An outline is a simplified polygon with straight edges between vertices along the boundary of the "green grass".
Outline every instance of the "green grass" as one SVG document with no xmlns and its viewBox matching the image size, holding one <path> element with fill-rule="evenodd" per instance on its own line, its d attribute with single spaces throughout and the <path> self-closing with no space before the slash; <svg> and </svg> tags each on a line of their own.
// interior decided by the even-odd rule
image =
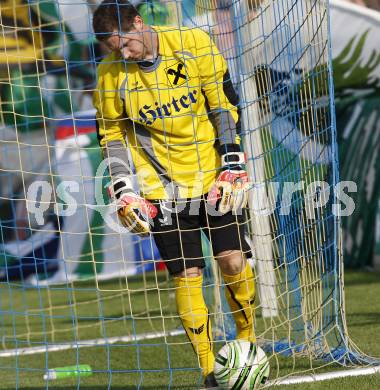
<svg viewBox="0 0 380 390">
<path fill-rule="evenodd" d="M 74 284 L 46 289 L 26 289 L 16 285 L 2 285 L 0 289 L 0 325 L 3 347 L 10 348 L 61 342 L 131 334 L 177 328 L 179 323 L 175 316 L 173 293 L 164 276 L 157 280 L 153 277 L 147 278 L 148 291 L 144 293 L 141 288 L 141 281 L 128 278 L 128 286 L 125 281 L 102 282 L 96 290 L 92 282 L 78 282 Z M 170 383 L 172 389 L 195 389 L 200 381 L 199 369 L 188 370 L 189 367 L 197 367 L 197 361 L 185 336 L 167 338 L 166 345 L 161 338 L 142 342 L 139 346 L 134 343 L 125 343 L 57 352 L 53 352 L 7 358 L 0 358 L 0 389 L 44 389 L 46 385 L 42 378 L 45 368 L 79 364 L 90 364 L 95 372 L 92 376 L 80 378 L 80 382 L 75 378 L 49 382 L 49 389 L 75 389 L 80 384 L 81 389 L 106 389 L 109 385 L 113 389 L 134 389 L 140 384 L 142 389 L 166 389 Z M 350 336 L 364 352 L 374 356 L 380 356 L 380 299 L 380 274 L 361 272 L 347 272 L 345 276 L 346 282 L 346 312 Z M 286 389 L 380 389 L 380 374 L 366 377 L 348 378 L 305 385 L 281 386 Z M 272 377 L 276 375 L 277 366 L 281 374 L 310 368 L 310 362 L 304 358 L 292 359 L 280 357 L 278 362 L 271 361 Z M 322 371 L 336 370 L 340 368 L 331 364 Z M 99 321 L 99 312 L 104 317 L 105 321 Z M 129 318 L 133 313 L 134 321 Z"/>
<path fill-rule="evenodd" d="M 350 338 L 359 346 L 362 351 L 369 355 L 376 357 L 380 357 L 380 302 L 379 298 L 380 290 L 380 273 L 346 271 L 345 277 L 346 316 Z M 279 387 L 288 390 L 338 390 L 342 389 L 359 390 L 370 390 L 380 389 L 380 374 L 375 375 L 337 379 L 310 384 L 288 385 Z"/>
</svg>

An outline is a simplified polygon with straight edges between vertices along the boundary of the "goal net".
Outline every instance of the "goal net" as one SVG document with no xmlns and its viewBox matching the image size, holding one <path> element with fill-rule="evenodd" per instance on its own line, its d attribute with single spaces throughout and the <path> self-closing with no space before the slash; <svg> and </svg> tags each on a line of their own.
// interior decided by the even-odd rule
<svg viewBox="0 0 380 390">
<path fill-rule="evenodd" d="M 1 370 L 8 386 L 46 385 L 42 378 L 46 370 L 54 367 L 90 364 L 94 373 L 92 377 L 68 379 L 67 386 L 109 386 L 195 388 L 202 383 L 199 364 L 183 329 L 175 307 L 175 287 L 164 267 L 153 240 L 132 235 L 120 228 L 106 194 L 109 177 L 98 146 L 92 96 L 96 83 L 96 67 L 107 53 L 92 35 L 92 14 L 99 1 L 69 0 L 6 0 L 0 4 L 1 37 L 0 42 L 0 276 Z M 256 293 L 255 329 L 258 344 L 265 350 L 270 361 L 272 383 L 280 383 L 285 377 L 327 371 L 343 366 L 376 363 L 373 359 L 362 354 L 348 338 L 344 312 L 343 269 L 340 216 L 345 187 L 339 183 L 338 158 L 336 144 L 327 1 L 307 0 L 186 0 L 134 1 L 146 23 L 178 29 L 182 26 L 202 29 L 211 35 L 227 62 L 233 84 L 239 96 L 242 147 L 247 157 L 247 168 L 252 183 L 246 213 L 249 225 L 246 235 L 254 257 L 249 261 L 255 273 Z M 202 249 L 207 264 L 204 273 L 204 294 L 214 326 L 214 352 L 236 335 L 233 317 L 224 294 L 225 287 L 206 235 L 202 234 Z"/>
</svg>

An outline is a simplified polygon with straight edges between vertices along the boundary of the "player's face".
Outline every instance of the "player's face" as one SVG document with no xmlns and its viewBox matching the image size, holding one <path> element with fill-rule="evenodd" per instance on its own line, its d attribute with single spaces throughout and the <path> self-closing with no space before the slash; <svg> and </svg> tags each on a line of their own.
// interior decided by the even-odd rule
<svg viewBox="0 0 380 390">
<path fill-rule="evenodd" d="M 105 41 L 106 46 L 112 51 L 120 52 L 123 58 L 129 61 L 137 61 L 144 60 L 146 55 L 147 49 L 148 48 L 144 31 L 144 25 L 140 17 L 136 17 L 136 21 L 133 25 L 133 27 L 130 31 L 125 33 L 121 33 L 117 31 L 114 31 L 113 35 Z"/>
</svg>

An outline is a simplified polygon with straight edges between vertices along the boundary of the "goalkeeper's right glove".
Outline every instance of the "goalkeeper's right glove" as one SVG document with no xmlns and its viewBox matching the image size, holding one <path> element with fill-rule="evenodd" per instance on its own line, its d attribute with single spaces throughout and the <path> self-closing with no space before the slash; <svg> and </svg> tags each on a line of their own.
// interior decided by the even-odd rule
<svg viewBox="0 0 380 390">
<path fill-rule="evenodd" d="M 243 152 L 232 151 L 222 155 L 222 170 L 208 194 L 207 201 L 209 204 L 216 208 L 216 210 L 223 214 L 227 213 L 231 211 L 234 213 L 241 213 L 241 210 L 246 206 L 248 199 L 248 191 L 251 186 L 245 167 L 245 156 Z M 239 146 L 232 145 L 237 149 Z"/>
<path fill-rule="evenodd" d="M 110 196 L 116 201 L 119 220 L 123 226 L 127 228 L 130 232 L 142 235 L 150 234 L 150 220 L 156 216 L 158 211 L 156 207 L 151 203 L 134 192 L 132 188 L 132 183 L 128 177 L 123 178 L 120 178 L 114 181 L 112 185 L 108 187 Z"/>
</svg>

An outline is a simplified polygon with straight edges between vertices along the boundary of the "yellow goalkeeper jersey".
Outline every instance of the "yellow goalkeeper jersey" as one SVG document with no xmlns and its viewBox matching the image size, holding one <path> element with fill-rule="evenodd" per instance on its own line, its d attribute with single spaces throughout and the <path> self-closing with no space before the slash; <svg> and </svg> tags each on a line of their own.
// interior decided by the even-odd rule
<svg viewBox="0 0 380 390">
<path fill-rule="evenodd" d="M 121 156 L 120 148 L 125 148 L 126 139 L 135 166 L 141 193 L 146 199 L 166 199 L 174 195 L 180 198 L 192 198 L 208 192 L 216 177 L 221 162 L 216 146 L 237 142 L 236 125 L 238 121 L 237 100 L 229 79 L 226 62 L 208 35 L 200 29 L 175 28 L 151 26 L 157 32 L 159 45 L 159 56 L 151 66 L 143 66 L 139 63 L 125 62 L 119 53 L 113 53 L 106 57 L 98 67 L 98 85 L 94 97 L 94 104 L 97 110 L 98 134 L 101 147 L 110 151 L 110 145 L 117 151 L 116 156 Z M 119 170 L 116 175 L 123 175 Z"/>
</svg>

